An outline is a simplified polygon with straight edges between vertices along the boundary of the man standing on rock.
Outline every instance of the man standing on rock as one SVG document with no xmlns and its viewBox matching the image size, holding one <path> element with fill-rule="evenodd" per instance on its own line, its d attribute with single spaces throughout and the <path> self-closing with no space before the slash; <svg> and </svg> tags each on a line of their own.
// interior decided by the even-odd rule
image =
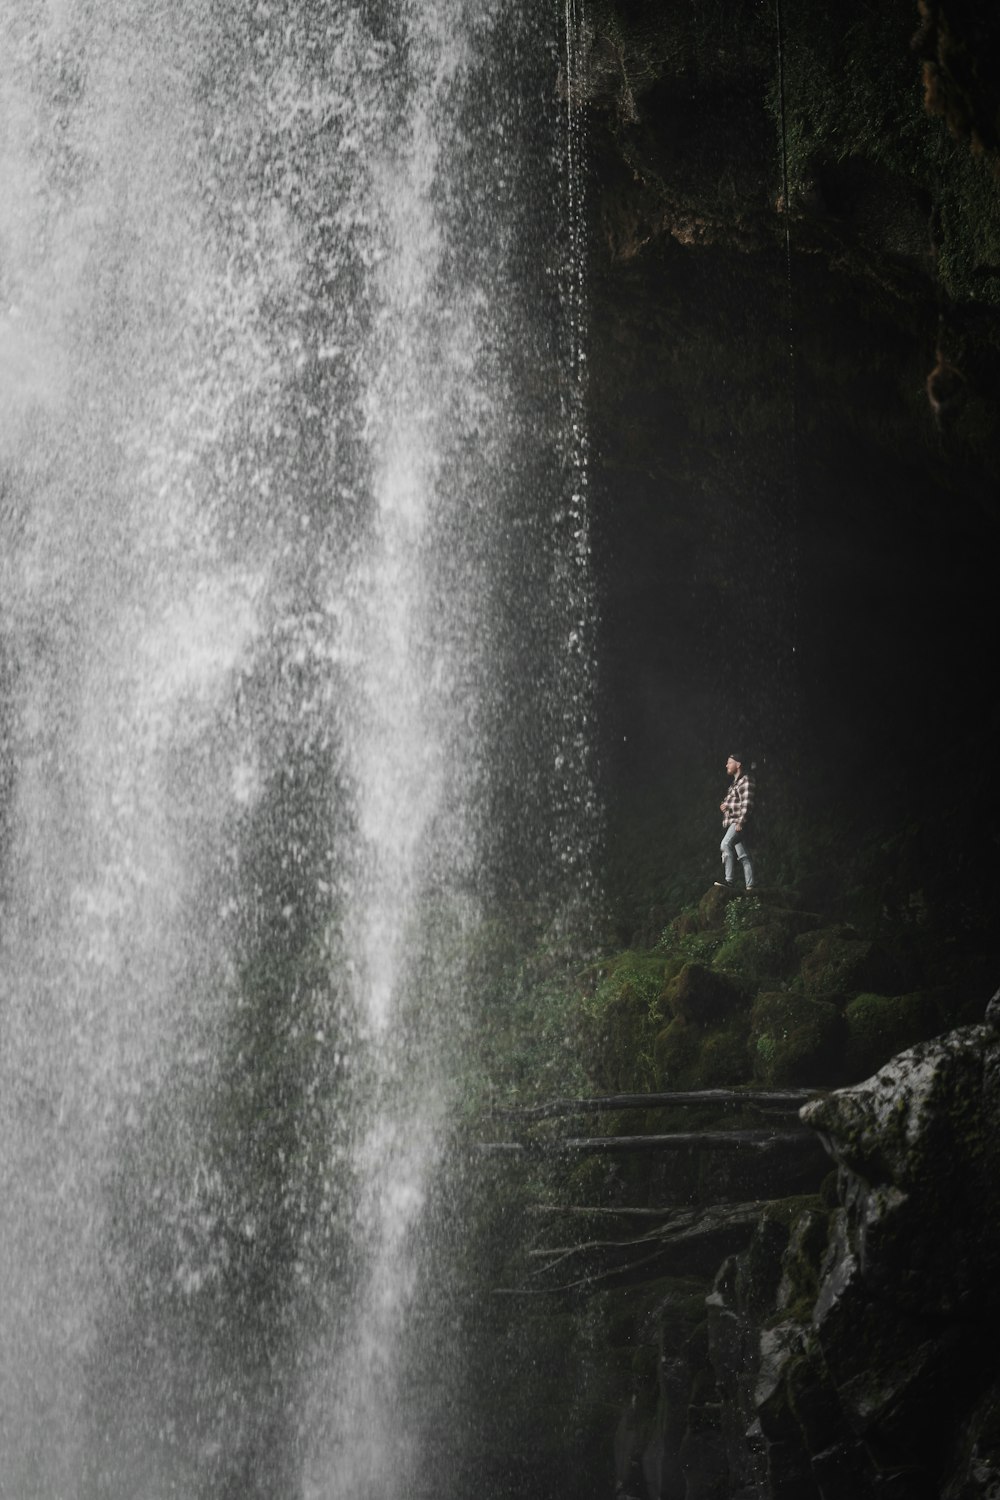
<svg viewBox="0 0 1000 1500">
<path fill-rule="evenodd" d="M 741 754 L 734 752 L 727 759 L 726 770 L 732 779 L 732 784 L 719 808 L 723 815 L 724 836 L 720 847 L 724 868 L 725 881 L 716 881 L 715 885 L 732 889 L 734 885 L 735 859 L 739 859 L 742 866 L 746 889 L 752 890 L 754 882 L 753 870 L 745 839 L 746 830 L 753 806 L 754 786 L 750 773 L 750 762 Z"/>
</svg>

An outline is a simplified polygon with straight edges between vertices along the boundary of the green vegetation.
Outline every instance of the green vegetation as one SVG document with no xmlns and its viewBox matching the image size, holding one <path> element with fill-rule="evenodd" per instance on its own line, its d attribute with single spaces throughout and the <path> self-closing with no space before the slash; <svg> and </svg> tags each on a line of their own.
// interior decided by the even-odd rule
<svg viewBox="0 0 1000 1500">
<path fill-rule="evenodd" d="M 981 968 L 975 955 L 962 962 L 945 932 L 937 932 L 921 909 L 916 926 L 908 906 L 894 923 L 879 914 L 864 927 L 831 919 L 832 912 L 809 910 L 794 888 L 762 888 L 750 895 L 713 888 L 675 914 L 648 947 L 632 946 L 581 962 L 571 944 L 541 944 L 494 973 L 493 987 L 476 1032 L 475 1069 L 469 1073 L 469 1100 L 525 1105 L 560 1096 L 765 1084 L 771 1086 L 836 1086 L 876 1070 L 896 1052 L 967 1018 L 971 1001 L 965 989 Z M 857 909 L 877 907 L 862 885 L 850 897 Z"/>
<path fill-rule="evenodd" d="M 938 1028 L 939 1016 L 931 997 L 921 991 L 893 997 L 866 992 L 856 995 L 846 1007 L 847 1040 L 846 1044 L 848 1073 L 853 1077 L 865 1077 L 875 1070 L 887 1055 L 900 1051 L 923 1039 Z"/>
<path fill-rule="evenodd" d="M 736 893 L 712 886 L 671 907 L 652 871 L 644 911 L 638 884 L 631 894 L 639 915 L 629 945 L 592 955 L 570 940 L 520 925 L 479 934 L 483 1002 L 471 1046 L 465 1120 L 475 1134 L 533 1142 L 540 1154 L 485 1158 L 466 1208 L 475 1226 L 468 1248 L 469 1284 L 480 1289 L 468 1342 L 482 1366 L 472 1381 L 492 1391 L 503 1425 L 480 1436 L 490 1469 L 524 1485 L 506 1454 L 529 1441 L 535 1480 L 558 1493 L 565 1453 L 575 1454 L 573 1490 L 587 1500 L 612 1484 L 610 1435 L 618 1430 L 618 1483 L 655 1439 L 675 1453 L 703 1409 L 708 1421 L 720 1400 L 708 1355 L 707 1294 L 732 1271 L 743 1307 L 754 1307 L 778 1340 L 786 1323 L 806 1321 L 815 1296 L 836 1193 L 835 1177 L 780 1188 L 774 1167 L 701 1153 L 558 1154 L 560 1139 L 762 1127 L 761 1114 L 716 1104 L 524 1119 L 500 1112 L 563 1098 L 656 1091 L 836 1086 L 868 1076 L 897 1052 L 968 1018 L 971 989 L 982 966 L 973 941 L 959 954 L 946 921 L 924 893 L 887 902 L 887 869 L 903 886 L 914 880 L 905 838 L 874 831 L 854 848 L 842 892 L 833 901 L 808 879 Z M 656 1248 L 673 1215 L 757 1199 L 735 1260 L 725 1261 L 715 1237 L 678 1276 L 665 1275 Z M 806 1399 L 815 1374 L 807 1354 L 793 1352 L 765 1416 L 779 1424 L 795 1415 L 788 1403 Z M 807 826 L 800 847 L 815 846 Z M 495 1292 L 483 1302 L 484 1276 Z"/>
<path fill-rule="evenodd" d="M 754 1002 L 751 1017 L 751 1053 L 754 1075 L 761 1082 L 773 1086 L 802 1085 L 824 1085 L 841 1073 L 844 1025 L 842 1014 L 835 1005 L 786 991 L 759 993 Z"/>
</svg>

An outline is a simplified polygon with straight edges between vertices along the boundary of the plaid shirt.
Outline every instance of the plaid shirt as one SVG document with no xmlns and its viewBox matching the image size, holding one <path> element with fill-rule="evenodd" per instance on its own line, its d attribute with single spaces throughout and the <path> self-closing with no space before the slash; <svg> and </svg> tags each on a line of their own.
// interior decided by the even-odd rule
<svg viewBox="0 0 1000 1500">
<path fill-rule="evenodd" d="M 741 771 L 734 779 L 723 803 L 723 827 L 727 828 L 733 824 L 745 828 L 751 813 L 753 802 L 753 783 L 748 773 Z"/>
</svg>

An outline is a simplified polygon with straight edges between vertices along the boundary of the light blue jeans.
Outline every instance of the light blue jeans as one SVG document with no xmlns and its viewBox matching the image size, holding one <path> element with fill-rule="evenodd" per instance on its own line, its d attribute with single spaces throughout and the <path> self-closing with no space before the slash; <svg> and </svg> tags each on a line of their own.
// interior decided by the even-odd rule
<svg viewBox="0 0 1000 1500">
<path fill-rule="evenodd" d="M 730 825 L 726 830 L 720 846 L 724 867 L 726 884 L 732 884 L 734 880 L 735 859 L 738 858 L 742 866 L 746 887 L 749 888 L 753 885 L 754 879 L 752 866 L 748 851 L 742 841 L 742 834 L 737 831 L 735 825 Z"/>
</svg>

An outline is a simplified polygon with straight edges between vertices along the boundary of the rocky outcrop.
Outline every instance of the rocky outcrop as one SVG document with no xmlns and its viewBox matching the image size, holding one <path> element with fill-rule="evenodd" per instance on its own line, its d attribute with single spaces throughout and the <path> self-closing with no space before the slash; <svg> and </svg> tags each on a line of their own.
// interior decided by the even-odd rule
<svg viewBox="0 0 1000 1500">
<path fill-rule="evenodd" d="M 805 1105 L 801 1117 L 819 1132 L 838 1170 L 829 1210 L 806 1209 L 786 1231 L 765 1216 L 748 1251 L 724 1262 L 708 1302 L 708 1353 L 718 1417 L 714 1444 L 704 1444 L 683 1496 L 738 1495 L 757 1500 L 855 1500 L 892 1495 L 900 1500 L 986 1500 L 1000 1492 L 1000 1390 L 995 1357 L 1000 1308 L 1000 998 L 993 1000 L 984 1025 L 965 1027 L 899 1054 L 870 1079 Z"/>
</svg>

